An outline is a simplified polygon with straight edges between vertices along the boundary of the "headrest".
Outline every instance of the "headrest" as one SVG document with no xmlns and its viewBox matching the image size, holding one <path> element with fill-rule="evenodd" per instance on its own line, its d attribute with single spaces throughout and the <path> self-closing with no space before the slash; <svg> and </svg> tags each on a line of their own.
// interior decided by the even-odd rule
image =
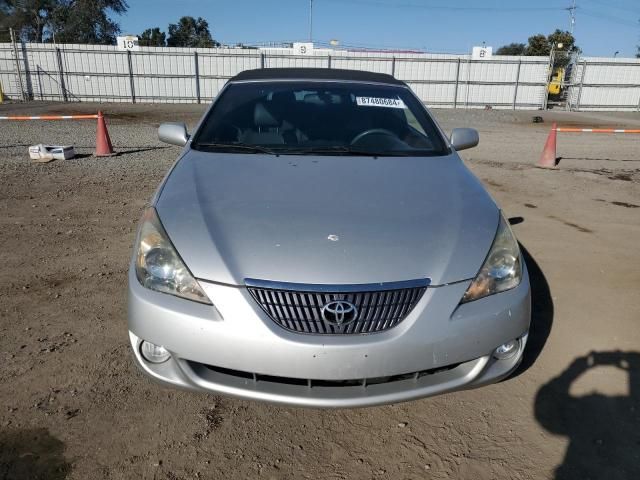
<svg viewBox="0 0 640 480">
<path fill-rule="evenodd" d="M 254 122 L 256 127 L 274 127 L 279 126 L 279 122 L 267 109 L 263 103 L 257 103 L 254 110 Z"/>
<path fill-rule="evenodd" d="M 307 103 L 319 105 L 323 105 L 325 103 L 320 97 L 318 94 L 306 94 L 304 97 L 304 102 Z"/>
<path fill-rule="evenodd" d="M 274 92 L 271 101 L 275 104 L 289 105 L 296 102 L 296 97 L 293 91 L 287 90 L 288 91 Z"/>
</svg>

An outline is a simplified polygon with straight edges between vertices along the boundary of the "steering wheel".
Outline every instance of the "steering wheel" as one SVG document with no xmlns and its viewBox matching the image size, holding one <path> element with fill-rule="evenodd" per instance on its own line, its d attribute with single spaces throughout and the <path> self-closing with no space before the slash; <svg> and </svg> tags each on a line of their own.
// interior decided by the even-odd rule
<svg viewBox="0 0 640 480">
<path fill-rule="evenodd" d="M 397 138 L 397 135 L 390 131 L 386 129 L 380 128 L 373 128 L 364 131 L 355 136 L 351 141 L 349 145 L 354 145 L 365 137 L 369 135 L 375 134 L 379 134 L 383 135 L 390 136 Z"/>
</svg>

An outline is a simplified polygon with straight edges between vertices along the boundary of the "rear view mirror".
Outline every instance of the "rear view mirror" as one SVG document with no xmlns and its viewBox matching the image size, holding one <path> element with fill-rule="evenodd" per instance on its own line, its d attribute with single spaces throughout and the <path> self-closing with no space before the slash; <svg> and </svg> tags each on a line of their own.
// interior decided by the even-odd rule
<svg viewBox="0 0 640 480">
<path fill-rule="evenodd" d="M 162 123 L 158 130 L 158 136 L 160 141 L 170 144 L 180 146 L 185 146 L 189 138 L 186 125 L 183 123 Z"/>
<path fill-rule="evenodd" d="M 478 145 L 479 141 L 479 135 L 477 130 L 469 128 L 456 128 L 452 130 L 450 142 L 453 148 L 458 151 L 474 147 Z"/>
</svg>

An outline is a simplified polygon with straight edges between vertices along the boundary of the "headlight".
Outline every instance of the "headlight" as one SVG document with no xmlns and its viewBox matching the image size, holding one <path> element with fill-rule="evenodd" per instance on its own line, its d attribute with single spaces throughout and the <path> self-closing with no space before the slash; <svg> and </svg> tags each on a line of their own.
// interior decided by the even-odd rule
<svg viewBox="0 0 640 480">
<path fill-rule="evenodd" d="M 150 207 L 145 212 L 142 218 L 136 246 L 136 274 L 139 281 L 144 287 L 160 292 L 166 293 L 202 303 L 211 304 L 211 302 L 179 256 L 168 237 L 161 224 L 154 208 Z"/>
<path fill-rule="evenodd" d="M 522 268 L 519 247 L 510 227 L 504 217 L 500 214 L 500 224 L 488 255 L 482 267 L 462 298 L 461 303 L 470 302 L 494 294 L 515 288 L 519 285 L 522 277 Z"/>
</svg>

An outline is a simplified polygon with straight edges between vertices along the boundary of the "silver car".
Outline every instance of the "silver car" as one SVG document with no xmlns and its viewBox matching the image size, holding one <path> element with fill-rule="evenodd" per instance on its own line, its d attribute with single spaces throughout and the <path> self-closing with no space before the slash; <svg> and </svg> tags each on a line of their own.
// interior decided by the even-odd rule
<svg viewBox="0 0 640 480">
<path fill-rule="evenodd" d="M 455 152 L 478 144 L 476 130 L 454 129 L 449 140 L 408 85 L 385 74 L 329 69 L 265 69 L 242 72 L 227 83 L 190 137 L 184 124 L 161 124 L 160 140 L 185 147 L 143 214 L 129 272 L 129 335 L 136 364 L 150 377 L 171 386 L 291 405 L 318 407 L 356 407 L 399 402 L 489 384 L 507 377 L 521 362 L 530 323 L 530 284 L 518 243 L 499 208 Z"/>
</svg>

